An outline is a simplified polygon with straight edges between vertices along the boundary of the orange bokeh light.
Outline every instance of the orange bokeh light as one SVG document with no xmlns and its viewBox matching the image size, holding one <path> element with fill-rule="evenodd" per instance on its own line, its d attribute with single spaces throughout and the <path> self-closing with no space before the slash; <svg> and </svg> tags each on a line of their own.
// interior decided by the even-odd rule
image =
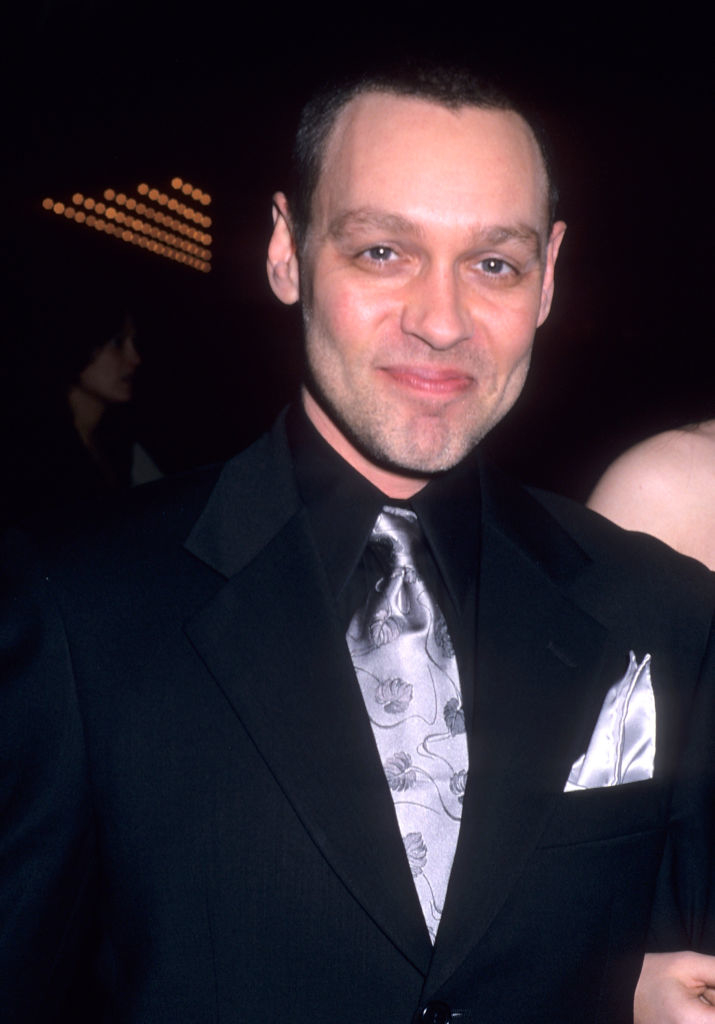
<svg viewBox="0 0 715 1024">
<path fill-rule="evenodd" d="M 197 229 L 195 225 L 211 227 L 211 218 L 143 182 L 136 187 L 138 193 L 168 210 L 164 213 L 110 187 L 102 192 L 105 203 L 76 191 L 67 203 L 47 197 L 41 200 L 42 208 L 116 238 L 126 243 L 140 246 L 166 258 L 204 272 L 210 271 L 211 250 L 203 247 L 212 245 L 212 236 Z M 211 201 L 211 196 L 177 176 L 171 180 L 171 187 L 206 207 Z M 142 219 L 139 215 L 148 218 L 155 226 Z M 116 207 L 126 207 L 125 211 Z"/>
</svg>

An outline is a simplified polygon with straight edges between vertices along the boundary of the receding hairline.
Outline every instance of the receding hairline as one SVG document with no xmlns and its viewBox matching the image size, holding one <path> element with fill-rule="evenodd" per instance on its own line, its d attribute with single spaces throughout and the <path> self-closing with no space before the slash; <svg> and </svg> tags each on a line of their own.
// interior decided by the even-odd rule
<svg viewBox="0 0 715 1024">
<path fill-rule="evenodd" d="M 436 99 L 419 95 L 407 94 L 387 88 L 372 88 L 358 93 L 349 99 L 335 115 L 331 128 L 323 142 L 319 173 L 316 181 L 312 199 L 313 204 L 319 187 L 329 165 L 330 159 L 340 148 L 343 137 L 350 127 L 350 110 L 365 100 L 374 97 L 382 97 L 445 110 L 456 115 L 465 111 L 475 111 L 489 116 L 493 115 L 510 117 L 522 127 L 532 147 L 537 167 L 540 172 L 544 206 L 546 232 L 550 231 L 552 224 L 550 205 L 550 180 L 545 158 L 537 137 L 528 120 L 514 107 L 485 107 L 475 103 L 463 102 L 443 103 Z M 344 211 L 350 215 L 355 216 L 355 211 Z M 370 212 L 362 211 L 363 218 Z M 511 235 L 519 232 L 508 230 Z M 527 232 L 525 227 L 521 236 Z"/>
<path fill-rule="evenodd" d="M 470 75 L 465 88 L 439 90 L 415 88 L 411 82 L 376 77 L 352 83 L 350 87 L 326 99 L 326 93 L 318 94 L 304 108 L 294 150 L 294 166 L 301 164 L 303 186 L 290 192 L 296 240 L 299 250 L 303 247 L 312 218 L 312 204 L 318 184 L 323 174 L 329 149 L 345 124 L 347 111 L 359 101 L 372 96 L 381 96 L 433 106 L 457 113 L 462 110 L 474 110 L 497 114 L 511 114 L 520 122 L 534 146 L 543 177 L 547 232 L 551 230 L 556 218 L 557 189 L 553 177 L 548 141 L 538 118 L 526 113 L 501 90 Z M 320 102 L 321 94 L 323 105 L 322 114 L 310 124 L 311 118 L 304 120 L 306 111 L 313 108 L 316 101 Z M 306 183 L 310 191 L 306 195 Z"/>
<path fill-rule="evenodd" d="M 418 105 L 436 108 L 457 115 L 463 112 L 474 111 L 487 116 L 512 118 L 522 126 L 533 145 L 544 174 L 545 181 L 548 181 L 548 167 L 536 133 L 529 121 L 516 107 L 506 106 L 485 106 L 475 102 L 463 101 L 446 102 L 427 96 L 399 92 L 385 87 L 367 89 L 357 93 L 346 101 L 335 114 L 332 124 L 323 141 L 322 147 L 321 174 L 324 167 L 326 154 L 335 137 L 346 125 L 351 110 L 366 100 L 382 98 L 396 100 L 401 103 Z"/>
</svg>

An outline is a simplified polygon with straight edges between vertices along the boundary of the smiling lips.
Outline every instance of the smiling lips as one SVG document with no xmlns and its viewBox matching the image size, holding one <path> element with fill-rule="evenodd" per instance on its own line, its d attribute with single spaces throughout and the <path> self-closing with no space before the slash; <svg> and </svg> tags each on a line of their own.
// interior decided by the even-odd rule
<svg viewBox="0 0 715 1024">
<path fill-rule="evenodd" d="M 382 367 L 383 372 L 398 384 L 426 396 L 447 397 L 456 395 L 464 391 L 474 383 L 473 377 L 457 369 L 402 365 Z"/>
</svg>

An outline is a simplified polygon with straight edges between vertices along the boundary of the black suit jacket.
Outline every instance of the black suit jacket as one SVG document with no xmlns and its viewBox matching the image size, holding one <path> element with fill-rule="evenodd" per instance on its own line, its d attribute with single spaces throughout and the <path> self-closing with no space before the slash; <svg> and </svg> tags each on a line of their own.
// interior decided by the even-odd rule
<svg viewBox="0 0 715 1024">
<path fill-rule="evenodd" d="M 529 493 L 484 471 L 475 702 L 470 732 L 470 775 L 453 873 L 435 948 L 429 943 L 369 724 L 324 573 L 296 489 L 282 425 L 224 468 L 142 489 L 123 512 L 61 543 L 40 543 L 39 559 L 15 537 L 5 560 L 1 716 L 5 736 L 0 829 L 0 986 L 8 1022 L 49 1021 L 59 1017 L 68 986 L 98 1001 L 90 1020 L 184 1024 L 232 1021 L 407 1024 L 427 1006 L 461 1024 L 512 1022 L 619 1022 L 629 1020 L 643 948 L 708 948 L 714 939 L 708 889 L 712 879 L 713 589 L 710 574 L 648 538 L 624 533 L 568 501 Z M 570 767 L 586 747 L 606 692 L 625 672 L 629 651 L 651 655 L 658 719 L 655 778 L 610 789 L 563 793 Z"/>
</svg>

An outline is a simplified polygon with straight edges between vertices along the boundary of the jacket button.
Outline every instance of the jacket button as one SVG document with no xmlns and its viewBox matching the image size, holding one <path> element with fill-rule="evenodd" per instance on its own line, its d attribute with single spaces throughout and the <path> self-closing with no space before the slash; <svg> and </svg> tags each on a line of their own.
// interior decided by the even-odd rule
<svg viewBox="0 0 715 1024">
<path fill-rule="evenodd" d="M 447 1005 L 441 1002 L 429 1002 L 422 1010 L 418 1012 L 417 1021 L 423 1024 L 449 1024 L 452 1018 L 451 1011 Z"/>
</svg>

